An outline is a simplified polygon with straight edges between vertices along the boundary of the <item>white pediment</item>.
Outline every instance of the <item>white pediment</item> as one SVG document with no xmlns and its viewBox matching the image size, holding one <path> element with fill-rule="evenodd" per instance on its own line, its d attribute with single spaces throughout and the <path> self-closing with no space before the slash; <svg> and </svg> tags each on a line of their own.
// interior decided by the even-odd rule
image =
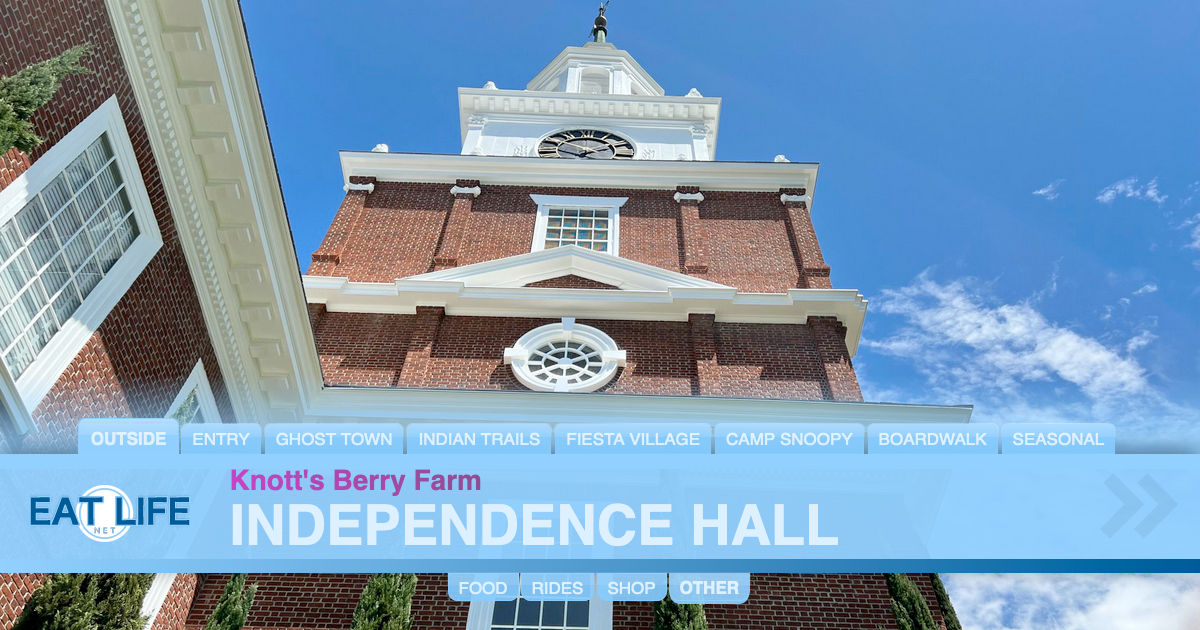
<svg viewBox="0 0 1200 630">
<path fill-rule="evenodd" d="M 659 291 L 682 288 L 733 289 L 727 286 L 665 269 L 573 245 L 559 247 L 398 279 L 396 285 L 415 288 L 437 284 L 455 283 L 467 287 L 523 287 L 531 283 L 569 275 L 574 275 L 614 286 L 624 290 Z"/>
<path fill-rule="evenodd" d="M 526 90 L 537 91 L 656 96 L 663 96 L 665 91 L 628 52 L 610 44 L 590 42 L 580 47 L 571 46 L 566 48 L 527 84 Z"/>
</svg>

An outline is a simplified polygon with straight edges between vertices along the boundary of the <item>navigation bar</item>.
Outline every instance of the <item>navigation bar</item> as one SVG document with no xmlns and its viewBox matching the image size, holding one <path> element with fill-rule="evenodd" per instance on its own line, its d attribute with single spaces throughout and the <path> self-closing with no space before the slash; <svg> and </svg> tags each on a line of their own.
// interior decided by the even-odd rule
<svg viewBox="0 0 1200 630">
<path fill-rule="evenodd" d="M 269 424 L 264 429 L 255 424 L 179 424 L 173 419 L 85 419 L 79 424 L 79 453 L 112 452 L 150 454 L 303 454 L 526 454 L 783 454 L 800 456 L 882 454 L 1116 454 L 1114 425 L 1102 423 L 1011 423 L 1000 426 L 989 423 L 944 424 L 940 423 L 772 423 L 762 422 L 692 423 L 637 422 L 589 423 L 423 423 L 311 423 Z"/>
</svg>

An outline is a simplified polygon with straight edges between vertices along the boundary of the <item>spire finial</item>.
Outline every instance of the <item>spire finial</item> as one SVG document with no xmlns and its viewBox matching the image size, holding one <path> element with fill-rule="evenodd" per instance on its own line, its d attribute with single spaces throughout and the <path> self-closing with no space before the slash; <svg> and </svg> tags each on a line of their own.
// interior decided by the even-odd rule
<svg viewBox="0 0 1200 630">
<path fill-rule="evenodd" d="M 592 31 L 593 41 L 599 43 L 606 43 L 607 27 L 607 19 L 605 15 L 606 8 L 609 0 L 605 0 L 600 6 L 598 15 L 595 19 Z"/>
</svg>

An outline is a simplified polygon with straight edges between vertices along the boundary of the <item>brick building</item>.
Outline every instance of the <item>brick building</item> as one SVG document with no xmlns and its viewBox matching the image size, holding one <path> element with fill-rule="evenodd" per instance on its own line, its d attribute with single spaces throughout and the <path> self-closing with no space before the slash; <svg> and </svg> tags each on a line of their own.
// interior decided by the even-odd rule
<svg viewBox="0 0 1200 630">
<path fill-rule="evenodd" d="M 867 305 L 855 289 L 834 289 L 811 221 L 817 164 L 716 162 L 720 101 L 697 92 L 671 97 L 631 55 L 603 40 L 565 49 L 522 89 L 460 88 L 461 155 L 390 153 L 386 148 L 341 154 L 346 194 L 305 274 L 297 266 L 238 6 L 235 0 L 20 0 L 0 7 L 0 73 L 5 76 L 81 42 L 92 42 L 91 74 L 72 76 L 33 121 L 46 142 L 30 155 L 14 150 L 0 158 L 0 293 L 0 452 L 72 451 L 78 419 L 91 416 L 175 417 L 198 422 L 481 420 L 592 421 L 967 421 L 970 408 L 863 402 L 852 365 Z M 884 578 L 878 575 L 755 574 L 749 603 L 706 608 L 711 628 L 895 628 Z M 422 575 L 414 608 L 418 628 L 545 628 L 647 628 L 649 604 L 594 601 L 562 611 L 558 623 L 525 623 L 530 607 L 457 603 L 446 598 L 444 575 Z M 261 586 L 249 628 L 347 628 L 364 575 L 252 575 Z M 201 627 L 228 576 L 162 573 L 145 599 L 154 629 Z M 42 575 L 0 575 L 0 629 L 8 628 Z M 929 576 L 916 575 L 917 584 L 934 603 Z"/>
</svg>

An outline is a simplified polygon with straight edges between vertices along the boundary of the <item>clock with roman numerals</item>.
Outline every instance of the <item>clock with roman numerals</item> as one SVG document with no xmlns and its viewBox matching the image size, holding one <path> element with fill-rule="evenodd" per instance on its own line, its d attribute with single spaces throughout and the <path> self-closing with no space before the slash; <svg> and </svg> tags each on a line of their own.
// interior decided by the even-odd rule
<svg viewBox="0 0 1200 630">
<path fill-rule="evenodd" d="M 587 129 L 576 129 L 557 132 L 543 139 L 538 146 L 538 156 L 548 158 L 605 159 L 632 159 L 635 153 L 632 144 L 627 140 L 610 132 Z"/>
</svg>

